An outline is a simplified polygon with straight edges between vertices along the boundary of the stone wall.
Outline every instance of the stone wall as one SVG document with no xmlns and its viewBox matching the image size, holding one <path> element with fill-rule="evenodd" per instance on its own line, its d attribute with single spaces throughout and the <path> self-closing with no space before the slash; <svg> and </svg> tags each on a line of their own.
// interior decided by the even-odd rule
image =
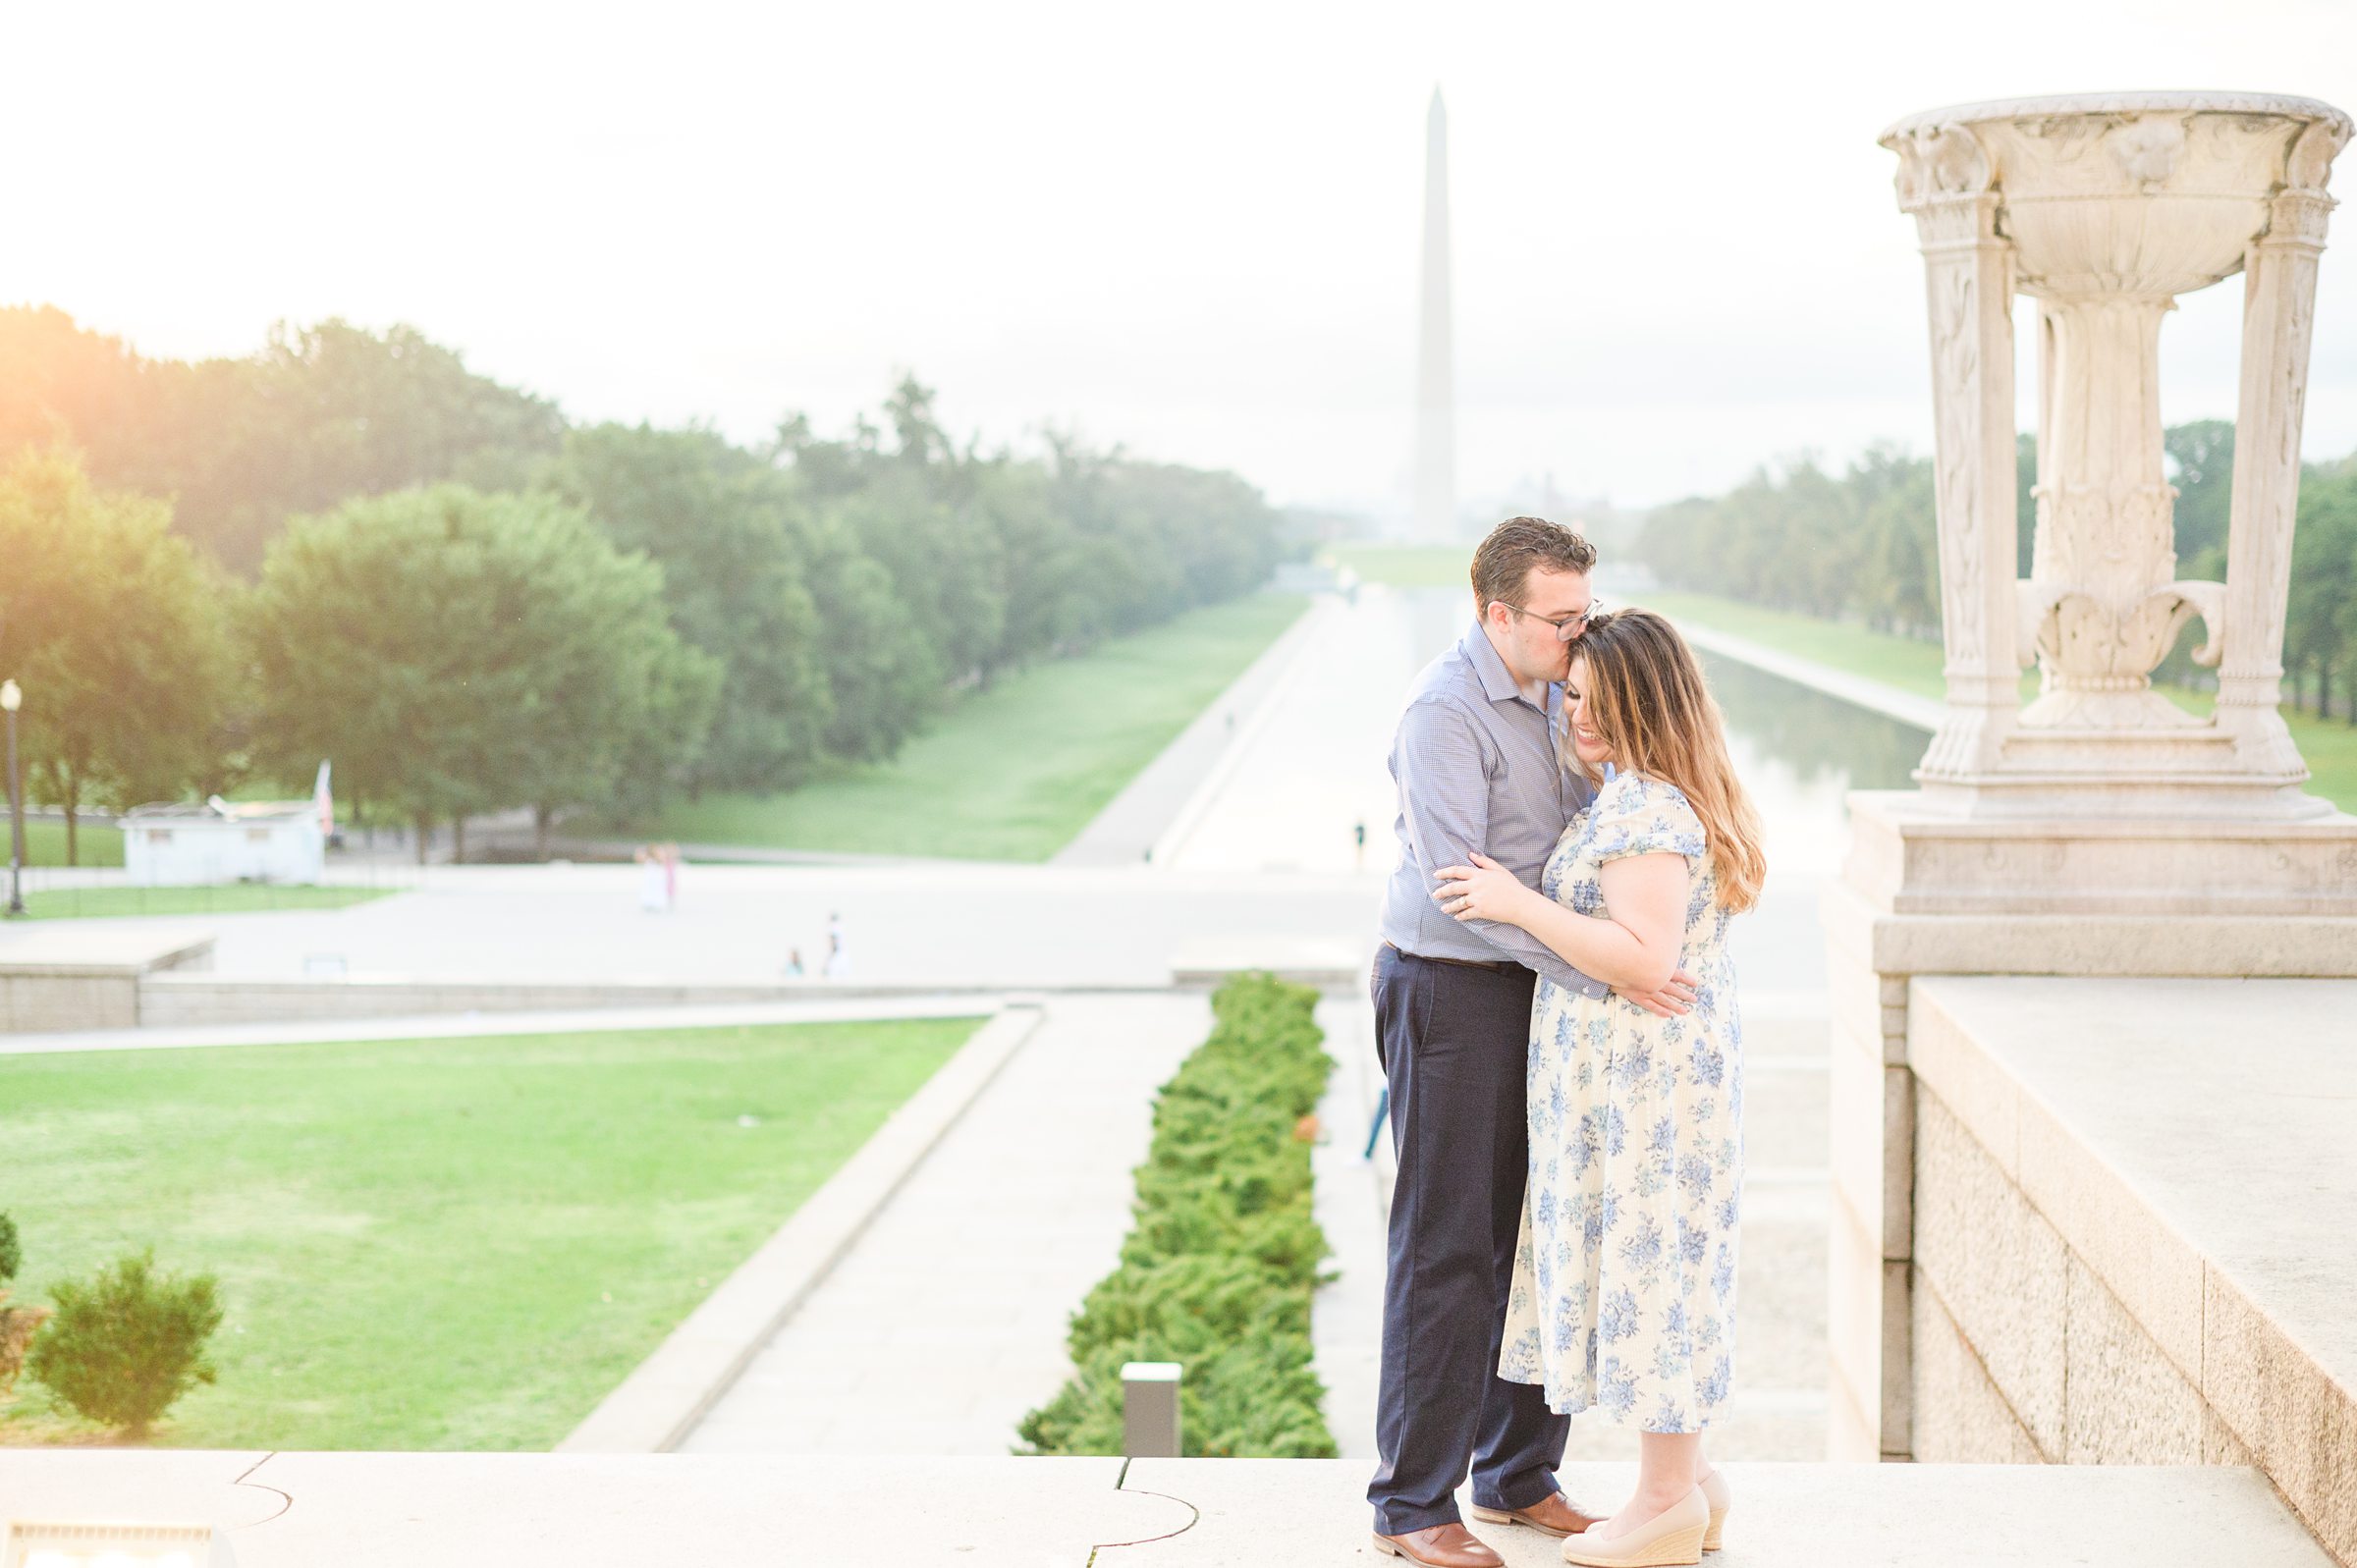
<svg viewBox="0 0 2357 1568">
<path fill-rule="evenodd" d="M 1918 1085 L 1916 1132 L 1917 1237 L 1913 1286 L 1914 1455 L 1924 1461 L 2180 1464 L 2222 1462 L 2231 1438 L 2220 1430 L 2219 1454 L 2205 1451 L 2205 1405 L 2194 1384 L 1934 1093 Z"/>
<path fill-rule="evenodd" d="M 2350 1386 L 2348 1293 L 2357 1271 L 2333 1215 L 2357 1202 L 2346 1180 L 2354 1162 L 2333 1111 L 2357 1081 L 2330 1021 L 2357 1015 L 2357 982 L 2046 981 L 1993 978 L 1913 981 L 1906 1041 L 1913 1081 L 1907 1432 L 1913 1459 L 1929 1462 L 2253 1466 L 2266 1474 L 2325 1547 L 2344 1563 L 2357 1563 L 2357 1389 Z M 2268 1106 L 2284 1095 L 2315 1103 L 2300 1113 Z"/>
<path fill-rule="evenodd" d="M 76 921 L 35 922 L 8 931 L 0 941 L 0 1033 L 40 1033 L 137 1026 L 141 1021 L 140 991 L 144 978 L 168 971 L 194 976 L 210 966 L 213 945 L 211 934 L 201 928 L 173 926 L 120 928 L 101 924 L 95 929 Z"/>
<path fill-rule="evenodd" d="M 15 973 L 0 971 L 0 1032 L 28 1033 L 136 1026 L 138 1022 L 138 977 L 135 974 Z"/>
</svg>

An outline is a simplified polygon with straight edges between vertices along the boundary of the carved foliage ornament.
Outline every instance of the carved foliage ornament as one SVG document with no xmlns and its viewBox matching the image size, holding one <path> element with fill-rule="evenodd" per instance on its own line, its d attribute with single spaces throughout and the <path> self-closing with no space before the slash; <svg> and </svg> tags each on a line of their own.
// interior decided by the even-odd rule
<svg viewBox="0 0 2357 1568">
<path fill-rule="evenodd" d="M 2312 123 L 2295 142 L 2287 160 L 2286 183 L 2293 189 L 2322 192 L 2328 181 L 2332 161 L 2349 139 L 2352 126 L 2345 119 L 2328 118 Z"/>
<path fill-rule="evenodd" d="M 2183 120 L 2158 117 L 2133 120 L 2119 127 L 2108 139 L 2109 147 L 2125 174 L 2147 191 L 2157 188 L 2170 177 L 2187 141 Z"/>
<path fill-rule="evenodd" d="M 1910 211 L 1937 199 L 1982 194 L 1990 190 L 1995 175 L 1994 162 L 1977 136 L 1967 127 L 1951 125 L 1923 126 L 1886 141 L 1899 156 L 1899 169 L 1893 181 L 1900 207 Z"/>
</svg>

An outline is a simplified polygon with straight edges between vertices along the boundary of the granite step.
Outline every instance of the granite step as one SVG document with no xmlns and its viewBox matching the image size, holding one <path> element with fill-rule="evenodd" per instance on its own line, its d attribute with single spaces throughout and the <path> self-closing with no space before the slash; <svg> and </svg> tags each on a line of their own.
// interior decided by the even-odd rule
<svg viewBox="0 0 2357 1568">
<path fill-rule="evenodd" d="M 206 1525 L 223 1533 L 239 1568 L 594 1568 L 713 1562 L 866 1562 L 968 1568 L 1241 1568 L 1321 1564 L 1392 1565 L 1371 1544 L 1358 1461 L 881 1458 L 855 1455 L 658 1455 L 0 1449 L 0 1520 Z M 1728 1464 L 1736 1504 L 1716 1568 L 2331 1568 L 2330 1561 L 2252 1469 Z M 1609 1503 L 1634 1480 L 1629 1464 L 1572 1464 L 1562 1478 L 1574 1497 Z M 1523 1529 L 1481 1527 L 1513 1568 L 1553 1568 L 1559 1542 Z"/>
</svg>

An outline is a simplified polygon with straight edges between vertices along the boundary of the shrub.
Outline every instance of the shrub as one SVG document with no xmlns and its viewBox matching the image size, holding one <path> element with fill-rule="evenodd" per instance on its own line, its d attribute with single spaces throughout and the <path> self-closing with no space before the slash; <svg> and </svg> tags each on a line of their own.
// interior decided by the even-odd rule
<svg viewBox="0 0 2357 1568">
<path fill-rule="evenodd" d="M 6 1284 L 21 1269 L 22 1255 L 17 1227 L 10 1216 L 0 1213 L 0 1396 L 12 1391 L 21 1371 L 31 1336 L 52 1314 L 47 1307 L 8 1306 Z"/>
<path fill-rule="evenodd" d="M 1310 1309 L 1327 1244 L 1312 1216 L 1310 1147 L 1296 1132 L 1322 1094 L 1332 1067 L 1312 1016 L 1316 992 L 1257 974 L 1231 982 L 1214 997 L 1216 1028 L 1158 1095 L 1149 1158 L 1137 1172 L 1136 1217 L 1117 1270 L 1094 1287 L 1073 1319 L 1068 1345 L 1076 1373 L 1049 1403 L 1028 1414 L 1018 1429 L 1029 1453 L 1120 1454 L 1123 1429 L 1121 1366 L 1127 1361 L 1175 1361 L 1186 1368 L 1180 1391 L 1182 1441 L 1188 1456 L 1332 1457 L 1337 1449 L 1320 1411 L 1323 1387 L 1311 1369 Z"/>
<path fill-rule="evenodd" d="M 52 1325 L 32 1344 L 27 1369 L 77 1413 L 138 1437 L 193 1383 L 212 1383 L 216 1373 L 202 1352 L 222 1318 L 213 1275 L 183 1277 L 156 1273 L 151 1250 L 123 1257 L 88 1282 L 65 1281 L 54 1289 L 58 1309 Z"/>
</svg>

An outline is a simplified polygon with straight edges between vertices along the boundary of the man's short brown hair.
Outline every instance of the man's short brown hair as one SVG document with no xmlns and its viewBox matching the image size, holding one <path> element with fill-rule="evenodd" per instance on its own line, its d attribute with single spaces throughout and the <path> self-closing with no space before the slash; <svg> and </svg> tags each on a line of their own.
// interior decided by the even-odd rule
<svg viewBox="0 0 2357 1568">
<path fill-rule="evenodd" d="M 1509 517 L 1496 526 L 1475 550 L 1471 569 L 1471 582 L 1476 598 L 1477 614 L 1485 614 L 1491 602 L 1501 600 L 1512 603 L 1521 597 L 1534 567 L 1557 572 L 1585 573 L 1593 569 L 1597 557 L 1594 547 L 1570 527 L 1528 515 Z"/>
</svg>

